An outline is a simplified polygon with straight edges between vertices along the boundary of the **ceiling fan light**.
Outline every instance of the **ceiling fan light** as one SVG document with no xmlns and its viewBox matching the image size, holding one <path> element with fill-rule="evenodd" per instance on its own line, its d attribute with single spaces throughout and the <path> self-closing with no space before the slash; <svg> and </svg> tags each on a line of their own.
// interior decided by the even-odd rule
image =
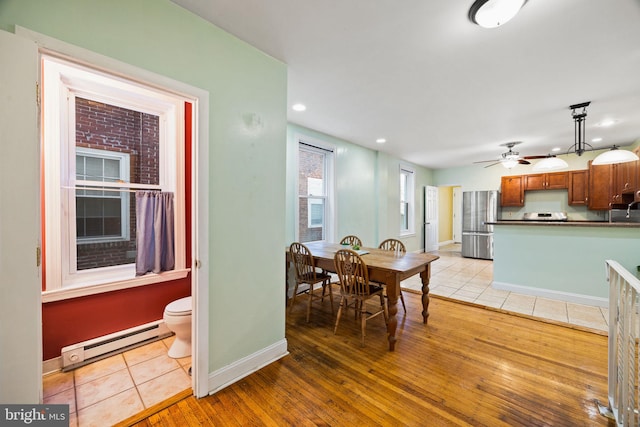
<svg viewBox="0 0 640 427">
<path fill-rule="evenodd" d="M 626 150 L 621 150 L 615 145 L 608 151 L 604 152 L 600 154 L 593 160 L 592 165 L 602 165 L 629 162 L 639 160 L 638 156 L 634 153 L 630 151 Z"/>
<path fill-rule="evenodd" d="M 518 165 L 518 160 L 516 159 L 509 159 L 509 158 L 502 161 L 501 160 L 501 164 L 507 169 L 510 169 Z"/>
<path fill-rule="evenodd" d="M 502 25 L 512 19 L 519 11 L 527 0 L 476 0 L 471 7 L 469 13 L 469 20 L 484 28 L 495 28 Z"/>
<path fill-rule="evenodd" d="M 536 163 L 533 167 L 533 171 L 546 171 L 559 170 L 564 169 L 568 167 L 568 163 L 562 159 L 555 157 L 546 157 Z"/>
</svg>

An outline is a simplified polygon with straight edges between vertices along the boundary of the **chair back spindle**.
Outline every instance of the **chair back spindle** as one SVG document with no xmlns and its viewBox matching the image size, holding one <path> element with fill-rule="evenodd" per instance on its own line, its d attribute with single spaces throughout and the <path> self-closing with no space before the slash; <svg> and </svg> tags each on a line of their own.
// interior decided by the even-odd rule
<svg viewBox="0 0 640 427">
<path fill-rule="evenodd" d="M 357 245 L 358 246 L 362 247 L 362 243 L 361 239 L 354 235 L 348 235 L 348 236 L 343 237 L 339 244 L 347 244 L 351 246 Z"/>
</svg>

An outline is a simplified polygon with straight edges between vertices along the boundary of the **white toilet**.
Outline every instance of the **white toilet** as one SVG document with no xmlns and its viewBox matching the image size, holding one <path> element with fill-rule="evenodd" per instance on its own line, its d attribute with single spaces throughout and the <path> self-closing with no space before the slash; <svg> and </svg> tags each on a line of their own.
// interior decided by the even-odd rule
<svg viewBox="0 0 640 427">
<path fill-rule="evenodd" d="M 173 301 L 166 306 L 164 311 L 163 318 L 166 325 L 171 331 L 175 333 L 175 339 L 168 352 L 168 356 L 172 358 L 183 358 L 191 355 L 191 330 L 192 308 L 192 297 L 190 296 Z"/>
</svg>

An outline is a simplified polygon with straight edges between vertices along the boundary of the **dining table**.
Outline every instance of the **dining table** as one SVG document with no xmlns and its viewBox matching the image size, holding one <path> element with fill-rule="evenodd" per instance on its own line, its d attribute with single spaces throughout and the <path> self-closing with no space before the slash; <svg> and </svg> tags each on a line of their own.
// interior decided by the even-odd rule
<svg viewBox="0 0 640 427">
<path fill-rule="evenodd" d="M 389 350 L 394 351 L 396 342 L 397 316 L 397 304 L 400 293 L 401 282 L 417 274 L 421 276 L 422 286 L 422 313 L 423 323 L 427 324 L 429 315 L 429 284 L 431 273 L 431 263 L 440 257 L 429 253 L 389 251 L 376 248 L 360 247 L 357 251 L 367 266 L 370 281 L 385 284 L 388 304 L 388 315 L 387 334 Z M 351 246 L 321 241 L 303 243 L 310 251 L 314 259 L 315 266 L 324 270 L 335 273 L 334 256 L 339 249 L 352 249 Z"/>
</svg>

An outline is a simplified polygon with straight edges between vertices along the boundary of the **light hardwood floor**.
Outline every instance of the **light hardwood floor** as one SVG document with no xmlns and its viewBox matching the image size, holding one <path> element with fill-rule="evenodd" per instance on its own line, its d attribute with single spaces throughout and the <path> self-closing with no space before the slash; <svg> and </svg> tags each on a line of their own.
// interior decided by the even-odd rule
<svg viewBox="0 0 640 427">
<path fill-rule="evenodd" d="M 352 312 L 343 317 L 337 335 L 333 335 L 333 320 L 328 301 L 314 306 L 309 324 L 305 320 L 305 302 L 303 297 L 287 318 L 286 331 L 290 354 L 211 396 L 200 399 L 190 396 L 176 402 L 164 409 L 154 408 L 122 424 L 144 426 L 227 425 L 307 426 L 316 425 L 339 426 L 601 426 L 614 425 L 596 411 L 595 399 L 607 401 L 607 339 L 604 335 L 436 297 L 431 298 L 429 325 L 421 323 L 419 295 L 406 293 L 407 315 L 399 308 L 396 352 L 387 351 L 384 320 L 380 317 L 367 322 L 366 348 L 360 346 L 359 322 L 355 321 Z"/>
</svg>

